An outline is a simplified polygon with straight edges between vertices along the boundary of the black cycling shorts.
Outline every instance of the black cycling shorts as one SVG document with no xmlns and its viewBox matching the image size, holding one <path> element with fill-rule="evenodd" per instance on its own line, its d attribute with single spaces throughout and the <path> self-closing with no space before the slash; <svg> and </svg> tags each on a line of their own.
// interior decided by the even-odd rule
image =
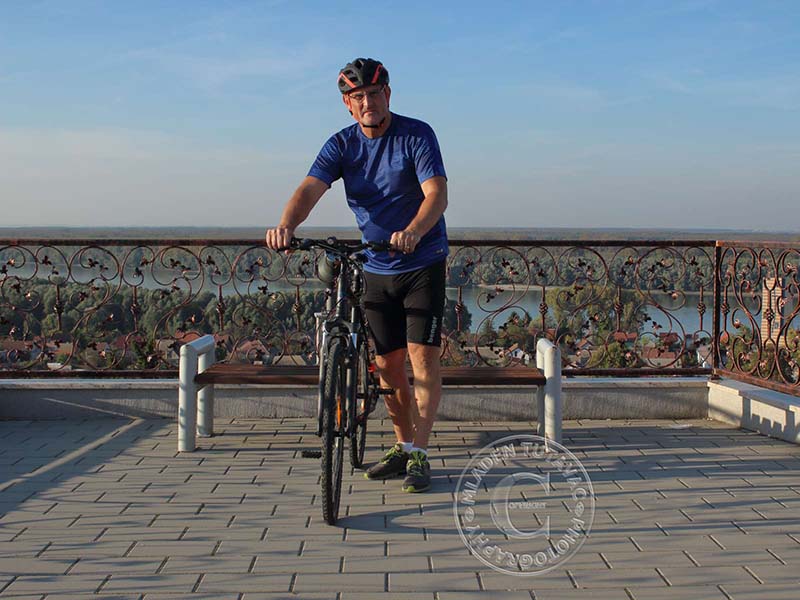
<svg viewBox="0 0 800 600">
<path fill-rule="evenodd" d="M 407 347 L 407 342 L 440 347 L 443 311 L 445 303 L 445 284 L 446 260 L 424 268 L 394 275 L 384 275 L 364 272 L 366 289 L 363 299 L 366 315 L 378 355 L 383 355 L 398 349 Z"/>
</svg>

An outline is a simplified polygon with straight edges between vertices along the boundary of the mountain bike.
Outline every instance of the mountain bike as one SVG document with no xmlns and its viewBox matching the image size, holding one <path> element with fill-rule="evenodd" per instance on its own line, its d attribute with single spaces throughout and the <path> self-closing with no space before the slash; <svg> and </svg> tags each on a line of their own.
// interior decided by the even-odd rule
<svg viewBox="0 0 800 600">
<path fill-rule="evenodd" d="M 380 387 L 370 352 L 367 324 L 361 301 L 365 288 L 362 265 L 365 260 L 363 252 L 367 249 L 384 252 L 390 249 L 389 242 L 344 242 L 332 237 L 325 239 L 292 239 L 289 249 L 300 250 L 320 249 L 324 251 L 318 262 L 318 273 L 328 288 L 325 314 L 319 351 L 319 389 L 317 409 L 317 435 L 323 440 L 320 454 L 322 474 L 321 481 L 323 519 L 332 526 L 338 519 L 341 491 L 345 438 L 349 439 L 350 463 L 355 468 L 362 468 L 365 449 L 368 417 L 375 409 L 378 397 L 395 391 Z M 316 456 L 306 451 L 305 456 Z"/>
</svg>

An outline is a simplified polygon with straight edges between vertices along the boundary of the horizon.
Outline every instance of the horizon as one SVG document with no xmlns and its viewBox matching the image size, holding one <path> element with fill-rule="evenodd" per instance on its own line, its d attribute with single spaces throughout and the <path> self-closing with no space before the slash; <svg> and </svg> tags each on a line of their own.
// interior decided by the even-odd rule
<svg viewBox="0 0 800 600">
<path fill-rule="evenodd" d="M 745 230 L 774 230 L 793 215 L 800 183 L 800 72 L 800 3 L 782 0 L 760 3 L 737 0 L 652 0 L 640 3 L 558 3 L 510 1 L 488 6 L 479 2 L 376 4 L 366 14 L 359 2 L 274 2 L 145 1 L 134 4 L 78 0 L 68 3 L 11 1 L 0 5 L 0 87 L 5 102 L 0 128 L 0 190 L 8 226 L 152 226 L 154 221 L 171 228 L 189 220 L 201 226 L 239 227 L 244 220 L 272 226 L 328 136 L 351 123 L 334 84 L 339 67 L 359 54 L 382 59 L 391 75 L 393 111 L 430 122 L 439 139 L 449 180 L 449 227 L 592 227 Z M 306 227 L 352 226 L 339 181 L 314 210 Z M 398 31 L 414 31 L 414 41 L 384 34 L 387 21 Z M 343 22 L 358 28 L 357 42 L 340 34 Z"/>
<path fill-rule="evenodd" d="M 595 227 L 589 226 L 584 227 L 560 226 L 528 227 L 520 226 L 458 226 L 448 227 L 448 231 L 458 230 L 495 231 L 513 230 L 518 231 L 578 230 L 583 231 L 610 231 L 615 230 L 676 232 L 683 231 L 706 231 L 710 232 L 719 231 L 758 232 L 786 234 L 800 234 L 800 226 L 797 230 L 732 228 L 720 227 L 632 227 L 619 226 L 605 227 L 599 226 Z M 162 230 L 185 229 L 245 229 L 262 230 L 261 226 L 245 225 L 179 225 L 88 225 L 82 226 L 74 225 L 0 225 L 0 230 L 53 229 L 81 230 L 88 229 L 147 229 Z M 308 225 L 304 223 L 297 229 L 359 230 L 355 225 Z"/>
<path fill-rule="evenodd" d="M 566 227 L 450 227 L 448 236 L 454 241 L 460 239 L 473 240 L 506 238 L 510 241 L 530 240 L 537 241 L 572 240 L 599 241 L 618 240 L 628 242 L 652 240 L 686 240 L 768 242 L 800 242 L 800 231 L 776 230 L 703 228 Z M 91 226 L 77 227 L 55 226 L 0 226 L 0 240 L 39 239 L 109 239 L 184 238 L 209 239 L 262 238 L 264 229 L 256 226 Z M 331 234 L 361 237 L 356 226 L 315 226 L 301 225 L 297 231 L 300 237 L 326 237 Z M 497 236 L 504 231 L 507 235 Z"/>
</svg>

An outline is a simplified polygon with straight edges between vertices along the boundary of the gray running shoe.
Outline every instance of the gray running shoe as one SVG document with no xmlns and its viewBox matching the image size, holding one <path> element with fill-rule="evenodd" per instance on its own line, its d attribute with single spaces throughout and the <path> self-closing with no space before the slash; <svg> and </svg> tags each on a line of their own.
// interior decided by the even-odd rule
<svg viewBox="0 0 800 600">
<path fill-rule="evenodd" d="M 404 452 L 401 445 L 397 443 L 387 452 L 379 462 L 373 465 L 364 473 L 364 478 L 376 480 L 391 478 L 398 475 L 402 475 L 406 473 L 406 466 L 409 459 L 409 454 Z"/>
<path fill-rule="evenodd" d="M 431 467 L 426 455 L 418 451 L 412 451 L 406 466 L 407 474 L 402 487 L 403 491 L 413 493 L 425 491 L 430 488 L 431 482 Z"/>
</svg>

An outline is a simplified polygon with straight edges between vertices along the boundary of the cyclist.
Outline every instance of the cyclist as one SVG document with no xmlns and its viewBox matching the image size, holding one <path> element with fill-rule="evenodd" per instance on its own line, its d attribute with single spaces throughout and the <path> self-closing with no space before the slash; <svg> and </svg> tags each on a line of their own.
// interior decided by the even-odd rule
<svg viewBox="0 0 800 600">
<path fill-rule="evenodd" d="M 398 442 L 364 474 L 369 479 L 383 479 L 406 474 L 402 488 L 406 492 L 423 492 L 430 487 L 431 477 L 427 451 L 429 439 L 441 396 L 440 353 L 442 315 L 445 301 L 445 261 L 449 250 L 443 214 L 447 205 L 447 179 L 436 135 L 428 124 L 389 111 L 390 93 L 388 70 L 378 61 L 368 58 L 356 58 L 339 71 L 338 84 L 344 104 L 356 122 L 328 138 L 306 176 L 287 203 L 278 226 L 266 231 L 266 245 L 273 249 L 287 247 L 295 231 L 335 180 L 342 178 L 349 207 L 353 211 L 364 241 L 389 240 L 396 252 L 367 252 L 364 267 L 366 283 L 365 309 L 376 348 L 376 360 L 383 386 L 393 388 L 395 393 L 385 398 Z M 406 358 L 411 362 L 415 382 L 413 395 L 406 374 Z"/>
</svg>

